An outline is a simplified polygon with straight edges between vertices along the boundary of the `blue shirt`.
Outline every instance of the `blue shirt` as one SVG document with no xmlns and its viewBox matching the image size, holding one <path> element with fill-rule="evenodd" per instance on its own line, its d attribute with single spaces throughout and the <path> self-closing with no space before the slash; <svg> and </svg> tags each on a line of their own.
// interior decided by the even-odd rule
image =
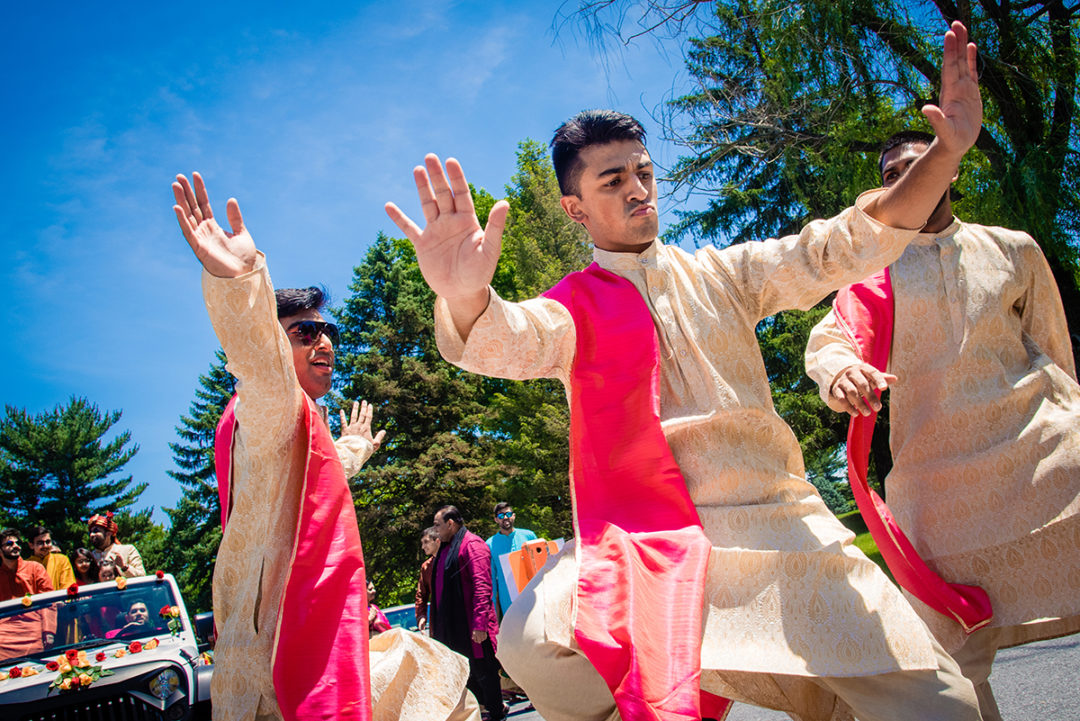
<svg viewBox="0 0 1080 721">
<path fill-rule="evenodd" d="M 501 564 L 499 557 L 518 550 L 528 541 L 537 540 L 535 533 L 527 529 L 516 528 L 511 534 L 496 533 L 486 541 L 492 555 L 492 573 L 493 603 L 498 600 L 497 609 L 500 618 L 505 613 L 511 602 L 510 592 L 506 580 L 503 576 Z"/>
</svg>

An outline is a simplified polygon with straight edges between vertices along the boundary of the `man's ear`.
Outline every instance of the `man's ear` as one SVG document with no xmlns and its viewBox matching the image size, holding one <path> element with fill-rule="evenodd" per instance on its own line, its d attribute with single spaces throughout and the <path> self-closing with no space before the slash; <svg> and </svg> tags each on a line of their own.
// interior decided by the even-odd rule
<svg viewBox="0 0 1080 721">
<path fill-rule="evenodd" d="M 584 223 L 587 218 L 586 214 L 581 207 L 581 200 L 575 195 L 562 195 L 560 203 L 565 212 L 571 220 L 577 223 Z"/>
</svg>

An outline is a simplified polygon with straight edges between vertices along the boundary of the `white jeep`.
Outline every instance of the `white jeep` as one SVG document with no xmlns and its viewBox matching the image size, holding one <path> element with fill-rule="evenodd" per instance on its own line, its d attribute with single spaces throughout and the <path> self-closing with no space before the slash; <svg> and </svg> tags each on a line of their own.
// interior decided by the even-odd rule
<svg viewBox="0 0 1080 721">
<path fill-rule="evenodd" d="M 210 683 L 213 667 L 208 645 L 212 630 L 205 628 L 202 642 L 186 610 L 173 576 L 166 574 L 112 581 L 30 596 L 0 603 L 0 720 L 27 721 L 129 719 L 133 721 L 185 721 L 210 718 Z"/>
</svg>

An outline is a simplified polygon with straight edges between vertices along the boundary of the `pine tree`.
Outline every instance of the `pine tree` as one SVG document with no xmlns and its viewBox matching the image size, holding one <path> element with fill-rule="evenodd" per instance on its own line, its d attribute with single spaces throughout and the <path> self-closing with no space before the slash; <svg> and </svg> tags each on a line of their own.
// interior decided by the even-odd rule
<svg viewBox="0 0 1080 721">
<path fill-rule="evenodd" d="M 375 405 L 374 427 L 388 431 L 384 443 L 352 483 L 368 575 L 376 581 L 381 599 L 407 600 L 415 587 L 421 530 L 431 524 L 434 512 L 445 503 L 459 507 L 473 531 L 483 533 L 487 527 L 470 523 L 470 519 L 487 519 L 492 502 L 491 488 L 499 470 L 490 466 L 490 440 L 483 431 L 486 417 L 484 381 L 478 376 L 464 372 L 442 360 L 435 345 L 432 310 L 434 297 L 422 279 L 410 243 L 380 234 L 361 265 L 355 267 L 350 296 L 334 314 L 343 330 L 338 352 L 338 377 L 344 402 L 363 399 Z M 490 196 L 476 199 L 479 207 L 491 208 Z"/>
<path fill-rule="evenodd" d="M 183 487 L 184 492 L 176 507 L 164 509 L 172 522 L 165 543 L 163 566 L 176 576 L 187 603 L 198 610 L 209 610 L 212 606 L 211 585 L 215 561 L 222 534 L 220 523 L 220 506 L 214 464 L 214 442 L 215 430 L 226 405 L 234 393 L 236 379 L 225 369 L 226 359 L 223 351 L 218 350 L 208 372 L 200 376 L 188 416 L 181 416 L 181 425 L 175 429 L 181 442 L 169 443 L 178 469 L 168 474 Z"/>
<path fill-rule="evenodd" d="M 124 430 L 108 441 L 104 438 L 120 418 L 121 411 L 103 411 L 84 398 L 71 397 L 68 403 L 32 416 L 23 409 L 6 406 L 4 419 L 0 419 L 0 523 L 25 531 L 35 525 L 47 526 L 62 549 L 68 553 L 87 543 L 86 519 L 93 514 L 110 510 L 115 512 L 123 542 L 138 544 L 141 538 L 154 532 L 149 510 L 135 512 L 131 509 L 147 486 L 146 482 L 134 483 L 131 476 L 116 477 L 139 449 L 131 440 L 131 432 Z"/>
<path fill-rule="evenodd" d="M 494 451 L 506 474 L 496 492 L 498 499 L 510 502 L 518 515 L 518 524 L 548 538 L 571 537 L 573 530 L 569 482 L 569 411 L 563 386 L 557 379 L 540 379 L 522 382 L 493 381 L 491 429 L 496 437 Z M 527 140 L 518 145 L 516 173 L 506 187 L 510 209 L 500 265 L 512 270 L 501 285 L 498 275 L 492 285 L 506 300 L 519 301 L 539 295 L 569 273 L 583 269 L 591 261 L 591 247 L 585 229 L 569 220 L 560 204 L 561 193 L 546 148 L 536 141 Z"/>
</svg>

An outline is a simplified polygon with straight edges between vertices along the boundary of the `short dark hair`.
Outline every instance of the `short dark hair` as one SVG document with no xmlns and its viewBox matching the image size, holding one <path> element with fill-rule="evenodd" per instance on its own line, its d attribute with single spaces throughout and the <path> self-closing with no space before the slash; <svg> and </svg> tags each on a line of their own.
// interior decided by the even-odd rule
<svg viewBox="0 0 1080 721">
<path fill-rule="evenodd" d="M 460 525 L 464 525 L 462 515 L 455 505 L 445 505 L 436 511 L 436 516 L 441 515 L 444 522 L 449 521 L 455 521 Z"/>
<path fill-rule="evenodd" d="M 438 539 L 439 537 L 437 532 L 433 525 L 424 529 L 421 534 L 421 539 L 426 538 L 433 538 Z"/>
<path fill-rule="evenodd" d="M 35 541 L 39 537 L 47 534 L 51 536 L 52 535 L 50 530 L 42 526 L 36 526 L 31 529 L 29 534 L 29 538 L 31 542 Z"/>
<path fill-rule="evenodd" d="M 879 175 L 883 170 L 883 163 L 886 153 L 897 147 L 910 144 L 922 144 L 931 145 L 935 138 L 933 134 L 921 131 L 911 130 L 904 130 L 895 133 L 884 141 L 879 152 Z"/>
<path fill-rule="evenodd" d="M 495 505 L 494 510 L 494 514 L 497 515 L 501 512 L 508 510 L 513 511 L 512 506 L 509 502 L 504 501 L 500 501 Z"/>
<path fill-rule="evenodd" d="M 8 527 L 0 530 L 0 541 L 6 540 L 9 537 L 14 537 L 18 540 L 22 540 L 21 533 L 17 529 L 12 527 Z"/>
<path fill-rule="evenodd" d="M 329 294 L 321 287 L 312 286 L 307 288 L 287 288 L 274 290 L 277 308 L 278 319 L 295 315 L 306 310 L 313 310 L 320 311 L 329 301 Z"/>
<path fill-rule="evenodd" d="M 586 147 L 624 140 L 633 140 L 645 145 L 646 134 L 642 125 L 632 116 L 612 110 L 584 110 L 565 122 L 557 129 L 551 142 L 553 165 L 562 195 L 580 195 L 579 183 L 582 167 L 579 157 L 580 152 Z"/>
</svg>

